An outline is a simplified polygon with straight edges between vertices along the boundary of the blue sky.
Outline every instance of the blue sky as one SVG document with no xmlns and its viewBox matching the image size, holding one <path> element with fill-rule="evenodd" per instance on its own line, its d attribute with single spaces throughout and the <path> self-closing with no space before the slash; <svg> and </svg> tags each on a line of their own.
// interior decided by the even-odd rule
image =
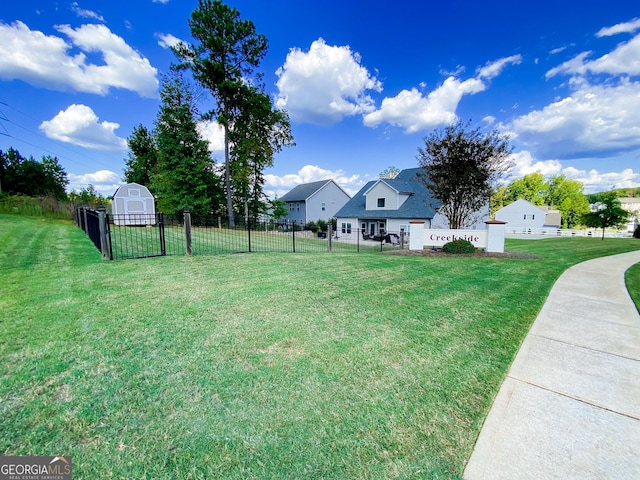
<svg viewBox="0 0 640 480">
<path fill-rule="evenodd" d="M 269 39 L 269 51 L 260 67 L 267 88 L 277 105 L 289 111 L 296 145 L 279 153 L 267 174 L 266 192 L 280 195 L 299 184 L 333 177 L 351 195 L 387 167 L 410 168 L 417 166 L 416 153 L 426 135 L 457 120 L 470 121 L 473 126 L 497 129 L 512 136 L 515 178 L 538 170 L 546 175 L 559 174 L 582 181 L 587 193 L 618 187 L 640 187 L 640 8 L 628 0 L 507 2 L 454 0 L 447 2 L 328 0 L 322 2 L 237 0 L 227 2 Z M 56 155 L 70 177 L 70 187 L 77 190 L 91 183 L 104 195 L 111 195 L 120 183 L 127 154 L 126 139 L 138 123 L 152 128 L 159 107 L 158 92 L 159 77 L 177 60 L 167 46 L 179 40 L 190 42 L 188 19 L 197 1 L 161 0 L 51 2 L 29 0 L 5 3 L 0 11 L 0 150 L 13 146 L 26 156 Z M 213 158 L 223 160 L 221 137 L 215 125 L 202 125 L 202 133 L 209 139 Z"/>
</svg>

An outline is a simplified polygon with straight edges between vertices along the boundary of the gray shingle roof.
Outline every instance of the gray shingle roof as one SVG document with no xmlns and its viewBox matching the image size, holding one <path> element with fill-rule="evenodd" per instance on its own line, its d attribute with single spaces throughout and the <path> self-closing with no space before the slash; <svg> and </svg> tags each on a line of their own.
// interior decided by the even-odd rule
<svg viewBox="0 0 640 480">
<path fill-rule="evenodd" d="M 321 188 L 332 180 L 324 180 L 322 181 L 313 182 L 305 184 L 302 184 L 295 187 L 290 191 L 278 199 L 285 202 L 290 202 L 305 201 L 315 193 Z"/>
<path fill-rule="evenodd" d="M 439 207 L 439 202 L 433 198 L 432 193 L 417 176 L 423 170 L 419 168 L 402 170 L 395 179 L 383 179 L 385 183 L 399 192 L 411 195 L 398 210 L 366 210 L 366 199 L 365 194 L 377 181 L 368 182 L 345 206 L 336 213 L 335 217 L 348 218 L 383 219 L 393 218 L 400 219 L 418 219 L 433 218 L 436 214 L 434 207 Z"/>
</svg>

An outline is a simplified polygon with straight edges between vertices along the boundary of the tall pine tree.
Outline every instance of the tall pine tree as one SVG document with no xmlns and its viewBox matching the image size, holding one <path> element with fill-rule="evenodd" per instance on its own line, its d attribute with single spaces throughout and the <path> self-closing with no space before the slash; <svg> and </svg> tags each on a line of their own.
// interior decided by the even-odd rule
<svg viewBox="0 0 640 480">
<path fill-rule="evenodd" d="M 158 210 L 169 213 L 177 213 L 187 208 L 197 214 L 203 215 L 217 209 L 219 198 L 219 186 L 213 171 L 213 165 L 208 149 L 208 143 L 199 134 L 196 127 L 197 112 L 190 89 L 178 73 L 163 78 L 160 95 L 162 103 L 155 125 L 155 135 L 158 155 L 157 168 L 151 179 L 151 190 L 158 198 Z"/>
</svg>

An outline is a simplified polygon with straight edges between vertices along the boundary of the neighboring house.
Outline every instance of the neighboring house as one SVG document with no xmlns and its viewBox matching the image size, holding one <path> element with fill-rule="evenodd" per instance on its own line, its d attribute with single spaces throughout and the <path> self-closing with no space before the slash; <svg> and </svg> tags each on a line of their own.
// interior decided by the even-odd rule
<svg viewBox="0 0 640 480">
<path fill-rule="evenodd" d="M 634 197 L 622 197 L 617 199 L 620 201 L 621 207 L 627 211 L 631 214 L 628 221 L 627 226 L 627 231 L 634 232 L 640 222 L 640 198 Z"/>
<path fill-rule="evenodd" d="M 288 215 L 282 219 L 299 223 L 305 224 L 311 221 L 315 221 L 322 220 L 327 221 L 335 216 L 336 212 L 341 208 L 350 200 L 350 196 L 339 186 L 332 180 L 325 180 L 299 185 L 278 199 L 286 203 L 285 207 L 288 211 Z"/>
<path fill-rule="evenodd" d="M 364 235 L 368 237 L 380 236 L 385 233 L 398 233 L 402 230 L 409 233 L 409 221 L 414 220 L 421 220 L 425 222 L 424 228 L 448 228 L 448 223 L 445 217 L 438 213 L 439 202 L 433 197 L 432 193 L 418 176 L 422 169 L 417 168 L 403 170 L 393 179 L 380 179 L 369 182 L 340 210 L 336 213 L 337 221 L 337 234 L 351 234 L 353 229 L 361 229 Z M 482 220 L 488 220 L 488 204 L 486 210 L 481 213 Z M 484 228 L 483 222 L 481 227 L 477 224 L 470 228 Z"/>
<path fill-rule="evenodd" d="M 119 187 L 115 192 L 112 198 L 112 213 L 115 225 L 138 225 L 155 224 L 155 199 L 146 187 L 137 183 L 129 183 Z"/>
<path fill-rule="evenodd" d="M 547 206 L 537 206 L 524 199 L 520 199 L 496 211 L 495 220 L 507 222 L 506 230 L 551 227 L 560 227 L 561 223 L 560 211 L 556 210 L 552 210 Z"/>
</svg>

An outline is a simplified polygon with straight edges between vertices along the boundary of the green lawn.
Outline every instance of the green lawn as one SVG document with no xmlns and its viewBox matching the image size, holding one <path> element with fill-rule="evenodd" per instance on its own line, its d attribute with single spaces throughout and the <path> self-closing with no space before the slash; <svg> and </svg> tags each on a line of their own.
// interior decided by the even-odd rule
<svg viewBox="0 0 640 480">
<path fill-rule="evenodd" d="M 554 238 L 537 241 L 507 241 L 507 249 L 541 255 L 537 260 L 456 257 L 440 258 L 385 255 L 381 253 L 271 254 L 176 256 L 107 263 L 76 226 L 54 221 L 0 214 L 0 455 L 73 455 L 74 479 L 119 478 L 437 478 L 460 478 L 488 408 L 520 344 L 556 278 L 569 266 L 594 257 L 640 249 L 640 241 L 629 239 Z"/>
<path fill-rule="evenodd" d="M 639 312 L 640 312 L 640 264 L 636 264 L 627 270 L 625 277 L 627 288 Z"/>
</svg>

